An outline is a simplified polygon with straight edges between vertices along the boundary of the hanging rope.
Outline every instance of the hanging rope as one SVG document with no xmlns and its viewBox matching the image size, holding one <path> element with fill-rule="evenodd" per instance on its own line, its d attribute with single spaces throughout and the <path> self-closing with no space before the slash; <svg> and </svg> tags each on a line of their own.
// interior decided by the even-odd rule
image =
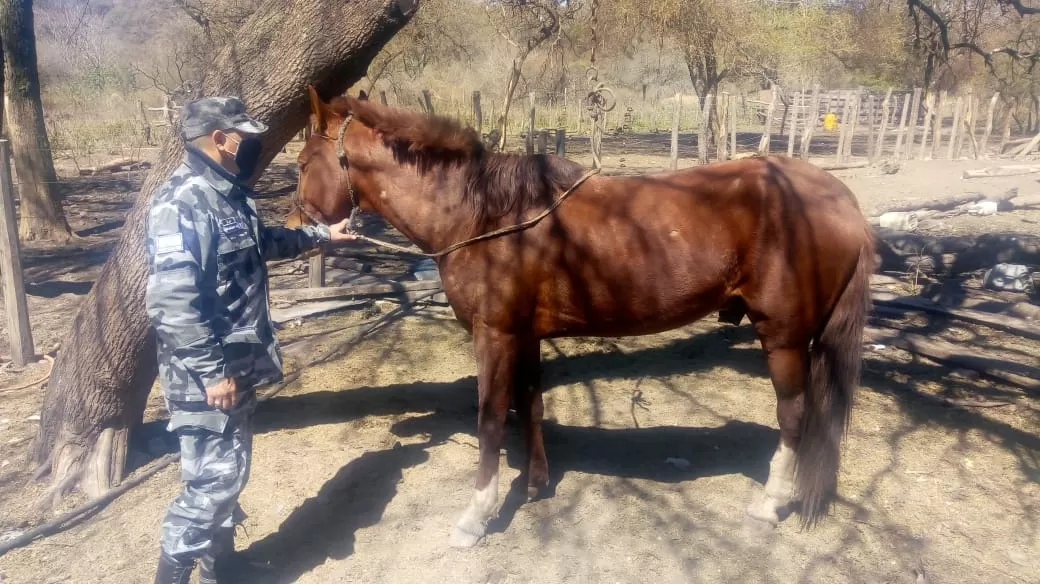
<svg viewBox="0 0 1040 584">
<path fill-rule="evenodd" d="M 606 113 L 614 109 L 616 102 L 614 91 L 599 81 L 596 61 L 598 46 L 598 1 L 593 0 L 591 4 L 592 40 L 592 49 L 590 59 L 590 65 L 587 71 L 587 79 L 590 89 L 585 99 L 587 111 L 592 122 L 592 131 L 590 137 L 590 143 L 593 160 L 593 167 L 598 170 L 602 168 L 601 145 Z"/>
</svg>

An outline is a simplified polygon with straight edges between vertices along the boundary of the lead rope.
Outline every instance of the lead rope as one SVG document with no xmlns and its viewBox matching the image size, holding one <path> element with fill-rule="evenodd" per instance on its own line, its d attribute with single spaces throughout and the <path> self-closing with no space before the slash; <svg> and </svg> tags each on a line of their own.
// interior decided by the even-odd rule
<svg viewBox="0 0 1040 584">
<path fill-rule="evenodd" d="M 349 115 L 340 126 L 336 140 L 336 149 L 347 185 L 348 194 L 351 200 L 352 208 L 348 221 L 348 229 L 355 232 L 355 239 L 392 250 L 428 258 L 440 258 L 469 245 L 527 229 L 538 223 L 553 212 L 583 184 L 590 177 L 600 172 L 600 168 L 594 168 L 583 175 L 545 210 L 530 220 L 480 235 L 454 244 L 443 250 L 433 253 L 423 252 L 416 247 L 408 248 L 357 233 L 355 228 L 358 222 L 359 202 L 356 193 L 350 180 L 347 161 L 343 143 L 346 128 L 353 116 Z M 329 226 L 324 221 L 320 221 L 304 208 L 298 187 L 296 206 L 314 223 Z M 330 136 L 320 135 L 324 139 L 332 141 Z"/>
</svg>

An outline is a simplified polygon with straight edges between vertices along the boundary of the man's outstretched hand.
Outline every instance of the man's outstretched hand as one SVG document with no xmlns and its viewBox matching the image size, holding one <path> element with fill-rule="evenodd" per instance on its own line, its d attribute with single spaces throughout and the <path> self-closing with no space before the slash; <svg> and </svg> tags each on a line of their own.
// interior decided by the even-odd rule
<svg viewBox="0 0 1040 584">
<path fill-rule="evenodd" d="M 347 218 L 338 223 L 329 226 L 331 242 L 337 243 L 353 241 L 357 240 L 357 234 L 349 229 L 349 218 Z"/>
</svg>

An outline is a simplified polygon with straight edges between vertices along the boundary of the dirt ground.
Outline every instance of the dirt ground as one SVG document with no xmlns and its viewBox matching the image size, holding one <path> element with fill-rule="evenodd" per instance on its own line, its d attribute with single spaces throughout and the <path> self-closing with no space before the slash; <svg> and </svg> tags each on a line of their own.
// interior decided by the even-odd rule
<svg viewBox="0 0 1040 584">
<path fill-rule="evenodd" d="M 249 516 L 235 543 L 260 565 L 244 582 L 531 583 L 727 582 L 990 583 L 1040 582 L 1040 408 L 1036 395 L 953 371 L 893 348 L 865 345 L 866 371 L 855 405 L 834 511 L 815 530 L 800 530 L 796 516 L 765 531 L 745 521 L 744 508 L 762 487 L 776 441 L 775 400 L 761 352 L 750 328 L 717 324 L 713 318 L 661 335 L 619 339 L 568 339 L 544 343 L 546 416 L 545 433 L 553 490 L 549 497 L 520 505 L 525 488 L 513 489 L 523 459 L 520 432 L 512 425 L 503 456 L 502 509 L 486 540 L 470 551 L 447 546 L 450 528 L 469 500 L 476 463 L 476 380 L 470 338 L 442 308 L 419 308 L 355 342 L 360 327 L 386 315 L 394 305 L 381 301 L 361 310 L 308 320 L 280 332 L 292 369 L 325 350 L 340 349 L 341 356 L 305 369 L 301 378 L 262 406 L 257 415 L 253 473 L 240 502 Z M 0 583 L 151 583 L 157 558 L 157 534 L 164 509 L 180 489 L 176 464 L 135 488 L 92 517 L 61 533 L 0 557 Z M 58 342 L 111 247 L 142 175 L 70 180 L 65 185 L 71 222 L 84 238 L 67 248 L 31 247 L 24 252 L 37 349 L 49 350 Z M 3 388 L 31 381 L 46 373 L 46 364 L 0 370 L 0 541 L 47 518 L 30 506 L 43 487 L 30 481 L 25 454 L 44 391 L 39 387 L 3 393 Z M 962 170 L 993 165 L 994 161 L 913 161 L 891 176 L 873 168 L 834 172 L 855 191 L 866 213 L 883 203 L 976 191 L 994 195 L 1016 187 L 1024 194 L 1040 191 L 1035 176 L 960 180 Z M 1037 345 L 1003 333 L 932 319 L 913 318 L 885 324 L 979 345 L 1023 363 L 1037 364 Z M 1013 212 L 989 217 L 958 217 L 929 228 L 936 233 L 1014 233 L 1040 235 L 1040 212 Z M 666 166 L 667 141 L 606 141 L 609 172 L 644 172 Z M 177 446 L 164 429 L 165 409 L 153 389 L 144 426 L 135 437 L 129 466 L 136 469 Z M 260 187 L 263 212 L 278 222 L 288 209 L 293 174 L 291 153 L 279 158 Z M 405 274 L 411 261 L 365 248 L 353 254 L 388 276 Z M 287 266 L 274 270 L 273 287 L 302 286 L 305 278 Z M 62 509 L 84 501 L 73 495 Z M 577 159 L 589 163 L 577 144 Z"/>
</svg>

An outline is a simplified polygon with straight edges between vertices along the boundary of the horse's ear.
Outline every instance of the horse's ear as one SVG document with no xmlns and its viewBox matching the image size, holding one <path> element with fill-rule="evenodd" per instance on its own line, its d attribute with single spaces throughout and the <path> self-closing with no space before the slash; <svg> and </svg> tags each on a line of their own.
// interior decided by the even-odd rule
<svg viewBox="0 0 1040 584">
<path fill-rule="evenodd" d="M 326 127 L 327 117 L 327 107 L 318 94 L 313 85 L 308 85 L 308 89 L 310 100 L 312 124 L 314 129 L 320 132 Z"/>
<path fill-rule="evenodd" d="M 360 101 L 365 101 L 369 100 L 367 92 L 363 90 L 361 90 L 359 94 L 358 99 Z"/>
</svg>

